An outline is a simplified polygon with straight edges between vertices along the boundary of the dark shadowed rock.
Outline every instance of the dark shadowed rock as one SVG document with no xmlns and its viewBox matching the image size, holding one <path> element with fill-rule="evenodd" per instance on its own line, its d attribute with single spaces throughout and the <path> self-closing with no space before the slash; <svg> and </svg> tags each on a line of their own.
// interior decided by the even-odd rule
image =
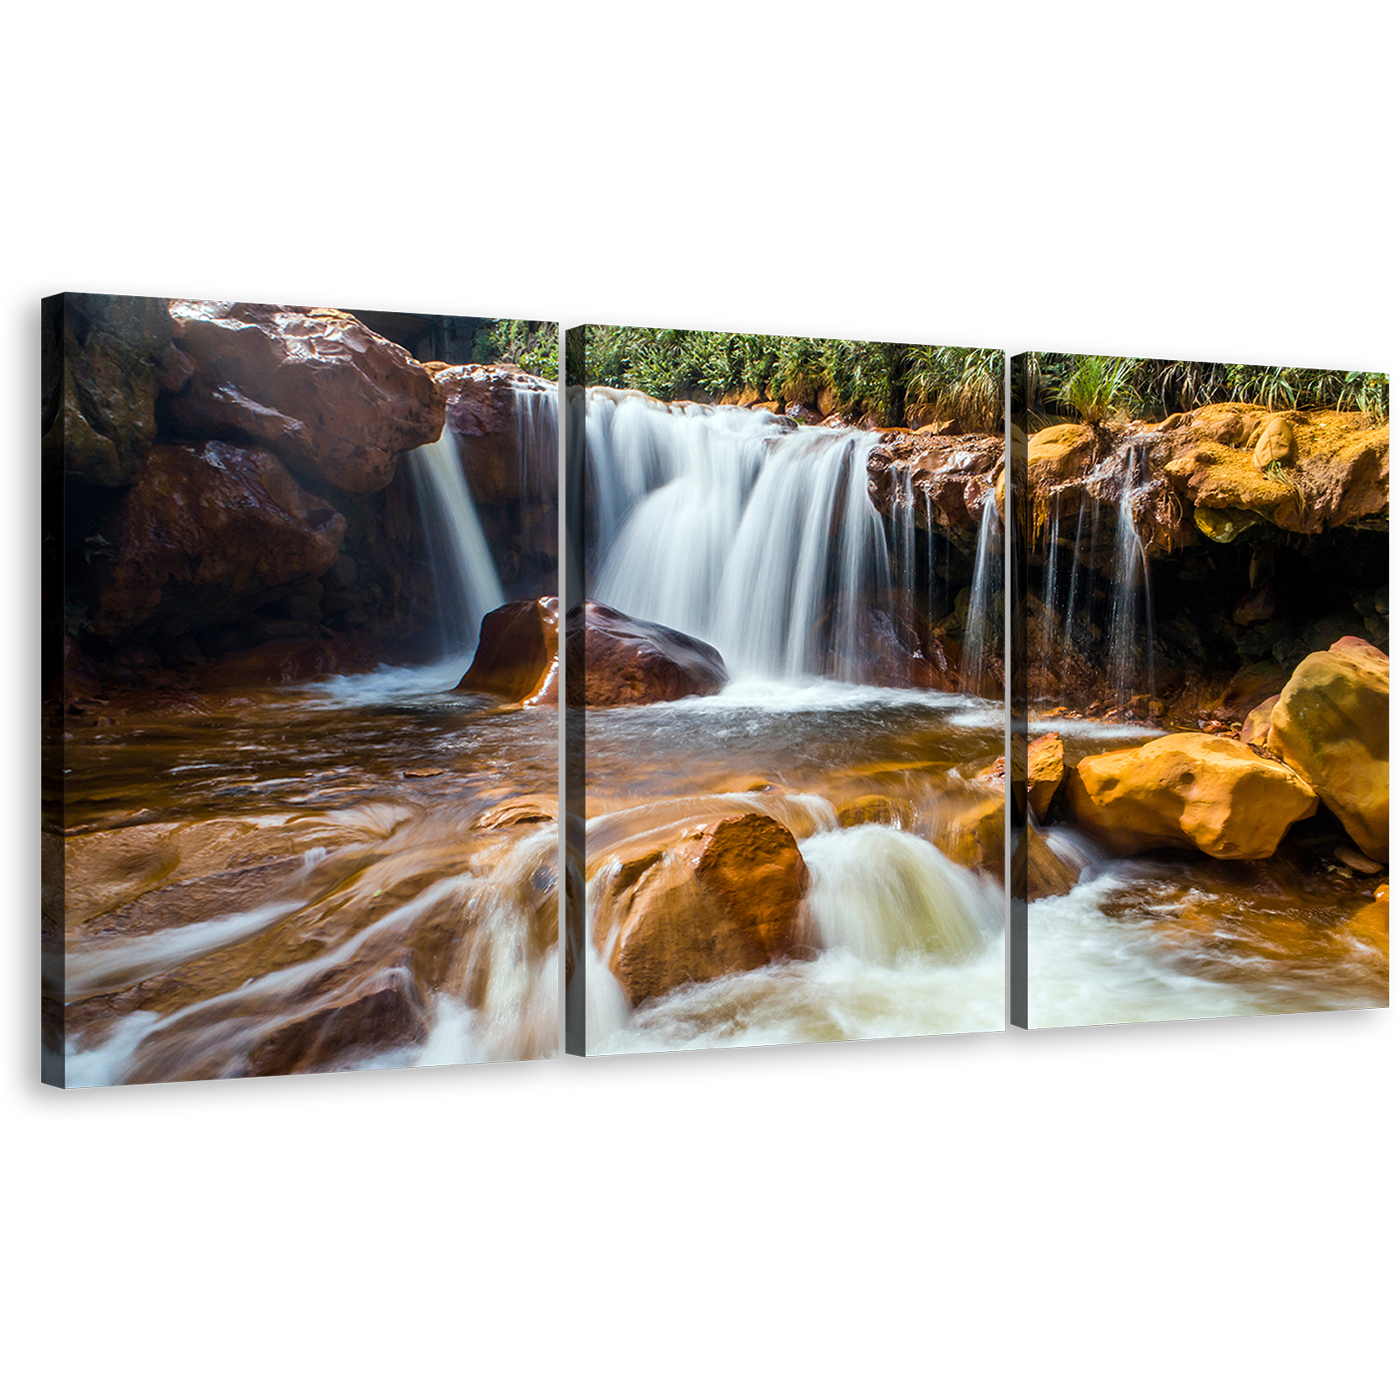
<svg viewBox="0 0 1400 1400">
<path fill-rule="evenodd" d="M 571 611 L 567 620 L 567 698 L 570 705 L 607 706 L 636 705 L 718 693 L 730 678 L 718 650 L 680 631 L 635 618 L 591 600 Z"/>
</svg>

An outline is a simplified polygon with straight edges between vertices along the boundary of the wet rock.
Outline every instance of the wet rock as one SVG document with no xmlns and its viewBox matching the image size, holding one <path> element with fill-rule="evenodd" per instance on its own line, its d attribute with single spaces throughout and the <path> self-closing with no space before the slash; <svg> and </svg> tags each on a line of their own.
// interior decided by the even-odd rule
<svg viewBox="0 0 1400 1400">
<path fill-rule="evenodd" d="M 912 508 L 915 523 L 921 530 L 930 528 L 966 542 L 976 535 L 985 501 L 993 494 L 1004 450 L 1003 439 L 979 434 L 942 437 L 926 433 L 888 432 L 871 451 L 867 460 L 868 492 L 877 510 L 892 518 L 901 511 Z"/>
<path fill-rule="evenodd" d="M 1024 890 L 1028 902 L 1065 894 L 1075 887 L 1080 873 L 1080 867 L 1066 859 L 1053 849 L 1042 832 L 1033 826 L 1026 829 L 1013 857 L 1012 868 L 1012 891 Z"/>
<path fill-rule="evenodd" d="M 645 704 L 719 693 L 729 676 L 718 650 L 680 631 L 635 618 L 600 603 L 587 601 L 571 612 L 567 621 L 567 703 L 600 707 Z"/>
<path fill-rule="evenodd" d="M 669 847 L 650 851 L 622 862 L 603 891 L 596 928 L 599 947 L 633 1005 L 684 985 L 757 968 L 798 950 L 797 911 L 808 884 L 809 874 L 792 834 L 774 820 L 756 813 L 715 820 L 688 831 Z"/>
<path fill-rule="evenodd" d="M 1067 777 L 1066 793 L 1075 821 L 1120 856 L 1161 847 L 1193 847 L 1222 860 L 1262 859 L 1272 855 L 1290 824 L 1315 813 L 1318 800 L 1312 789 L 1286 765 L 1263 759 L 1237 740 L 1179 733 L 1138 746 L 1083 758 Z"/>
<path fill-rule="evenodd" d="M 932 842 L 954 862 L 967 868 L 986 871 L 1000 878 L 1004 877 L 1006 812 L 1004 791 L 991 784 L 978 783 L 961 790 L 955 789 L 946 794 L 936 814 L 931 835 Z"/>
<path fill-rule="evenodd" d="M 112 540 L 115 557 L 99 571 L 96 630 L 110 637 L 139 624 L 155 624 L 172 633 L 241 617 L 254 597 L 278 586 L 315 578 L 334 563 L 346 528 L 344 519 L 325 502 L 303 491 L 272 452 L 211 441 L 199 447 L 164 444 L 155 446 L 103 532 Z"/>
<path fill-rule="evenodd" d="M 1388 862 L 1388 717 L 1389 657 L 1357 637 L 1345 637 L 1325 652 L 1314 652 L 1303 659 L 1284 688 L 1272 715 L 1269 745 L 1316 790 L 1323 803 L 1340 819 L 1349 837 L 1370 859 Z"/>
<path fill-rule="evenodd" d="M 426 1009 L 408 971 L 403 967 L 382 969 L 307 1008 L 289 1011 L 250 1049 L 246 1071 L 252 1077 L 333 1070 L 370 1053 L 412 1044 L 426 1038 L 428 1027 Z"/>
<path fill-rule="evenodd" d="M 507 603 L 483 618 L 478 646 L 471 665 L 456 690 L 488 693 L 522 705 L 558 704 L 558 598 L 547 597 Z"/>
<path fill-rule="evenodd" d="M 1347 845 L 1339 845 L 1334 850 L 1334 858 L 1342 865 L 1362 875 L 1372 875 L 1381 873 L 1385 867 L 1380 863 L 1372 860 Z"/>
<path fill-rule="evenodd" d="M 444 427 L 444 394 L 427 370 L 400 347 L 374 333 L 354 317 L 335 310 L 224 302 L 178 301 L 170 303 L 178 345 L 194 361 L 195 373 L 185 391 L 171 401 L 172 417 L 186 430 L 209 436 L 237 436 L 269 446 L 296 472 L 351 492 L 376 491 L 389 484 L 401 453 L 436 440 Z"/>
</svg>

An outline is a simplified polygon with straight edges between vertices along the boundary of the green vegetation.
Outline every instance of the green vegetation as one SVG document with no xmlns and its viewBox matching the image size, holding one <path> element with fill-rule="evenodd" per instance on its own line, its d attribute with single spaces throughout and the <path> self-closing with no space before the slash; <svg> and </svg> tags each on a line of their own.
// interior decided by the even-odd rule
<svg viewBox="0 0 1400 1400">
<path fill-rule="evenodd" d="M 503 363 L 512 364 L 529 373 L 548 379 L 556 379 L 558 375 L 558 323 L 517 320 L 495 320 L 483 322 L 476 332 L 471 359 L 472 363 Z"/>
<path fill-rule="evenodd" d="M 961 431 L 1000 432 L 1003 406 L 1003 358 L 1000 351 L 864 341 L 622 327 L 590 326 L 587 335 L 586 382 L 637 389 L 664 400 L 695 397 L 711 399 L 749 395 L 787 407 L 795 403 L 824 414 L 834 410 L 853 420 L 868 416 L 883 427 L 950 418 Z"/>
<path fill-rule="evenodd" d="M 1157 420 L 1213 402 L 1249 402 L 1275 410 L 1324 408 L 1367 413 L 1381 420 L 1389 420 L 1388 376 L 1377 373 L 1207 362 L 1032 353 L 1024 358 L 1026 374 L 1017 386 L 1017 402 L 1027 410 L 1032 430 L 1056 419 L 1078 419 L 1096 426 L 1111 417 Z"/>
</svg>

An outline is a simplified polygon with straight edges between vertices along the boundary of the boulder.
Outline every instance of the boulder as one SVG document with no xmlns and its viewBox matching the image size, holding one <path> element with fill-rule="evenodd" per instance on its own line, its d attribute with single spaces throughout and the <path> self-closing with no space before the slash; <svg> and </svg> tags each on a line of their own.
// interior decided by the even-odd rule
<svg viewBox="0 0 1400 1400">
<path fill-rule="evenodd" d="M 678 630 L 630 617 L 620 611 L 590 600 L 571 611 L 566 622 L 567 698 L 569 704 L 601 707 L 644 704 L 718 693 L 730 678 L 718 650 Z"/>
<path fill-rule="evenodd" d="M 670 848 L 650 851 L 620 862 L 603 889 L 594 930 L 597 944 L 633 1005 L 682 986 L 752 969 L 793 953 L 798 947 L 798 908 L 810 878 L 793 834 L 769 817 L 752 813 L 713 820 L 686 831 Z"/>
<path fill-rule="evenodd" d="M 473 662 L 455 690 L 492 694 L 521 705 L 558 704 L 558 598 L 547 597 L 511 602 L 484 617 Z"/>
<path fill-rule="evenodd" d="M 1013 853 L 1011 879 L 1013 893 L 1023 892 L 1028 903 L 1039 899 L 1063 895 L 1073 889 L 1078 880 L 1081 868 L 1055 851 L 1040 830 L 1031 826 L 1026 828 Z"/>
<path fill-rule="evenodd" d="M 1059 733 L 1048 733 L 1037 737 L 1029 743 L 1027 753 L 1027 778 L 1029 803 L 1037 821 L 1044 822 L 1050 805 L 1065 776 L 1064 749 Z"/>
<path fill-rule="evenodd" d="M 195 373 L 183 392 L 171 400 L 172 418 L 185 429 L 205 436 L 245 438 L 269 446 L 296 472 L 351 492 L 377 491 L 389 483 L 402 452 L 438 440 L 445 422 L 445 396 L 426 369 L 399 346 L 375 334 L 354 317 L 340 311 L 228 302 L 176 301 L 170 304 L 177 344 L 192 359 Z"/>
<path fill-rule="evenodd" d="M 323 501 L 303 491 L 272 452 L 211 441 L 199 446 L 156 445 L 103 531 L 112 542 L 113 557 L 99 570 L 96 630 L 109 637 L 148 621 L 175 635 L 195 626 L 237 619 L 256 595 L 278 586 L 315 578 L 334 565 L 346 527 L 344 519 Z"/>
<path fill-rule="evenodd" d="M 1267 747 L 1274 709 L 1280 697 L 1273 694 L 1251 710 L 1243 722 L 1239 738 L 1241 742 L 1252 746 Z"/>
<path fill-rule="evenodd" d="M 1195 848 L 1218 859 L 1262 859 L 1272 855 L 1290 825 L 1316 812 L 1317 798 L 1312 789 L 1287 766 L 1262 758 L 1235 740 L 1204 735 L 1176 734 L 1133 748 L 1111 751 L 1082 759 L 1066 778 L 1066 793 L 1075 821 L 1120 856 L 1161 847 Z"/>
<path fill-rule="evenodd" d="M 1338 817 L 1353 842 L 1370 858 L 1388 863 L 1388 656 L 1357 637 L 1345 637 L 1327 651 L 1310 653 L 1296 668 L 1272 711 L 1268 746 L 1315 789 L 1324 804 Z"/>
</svg>

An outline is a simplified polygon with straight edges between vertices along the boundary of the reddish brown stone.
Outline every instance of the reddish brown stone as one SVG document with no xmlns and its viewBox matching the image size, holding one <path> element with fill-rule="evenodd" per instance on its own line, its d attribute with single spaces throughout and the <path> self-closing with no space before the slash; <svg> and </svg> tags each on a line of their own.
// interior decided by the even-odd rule
<svg viewBox="0 0 1400 1400">
<path fill-rule="evenodd" d="M 506 700 L 528 705 L 558 703 L 558 598 L 550 597 L 510 602 L 483 618 L 479 643 L 471 665 L 456 689 L 497 695 Z"/>
<path fill-rule="evenodd" d="M 240 616 L 251 598 L 273 587 L 319 576 L 335 562 L 346 521 L 325 503 L 301 489 L 273 453 L 211 441 L 201 447 L 162 445 L 154 447 L 106 529 L 116 556 L 101 572 L 96 630 L 110 637 L 138 624 L 153 622 L 172 632 Z"/>
<path fill-rule="evenodd" d="M 388 484 L 402 452 L 437 440 L 446 419 L 443 393 L 429 373 L 402 348 L 375 334 L 352 316 L 340 311 L 226 302 L 172 301 L 176 340 L 197 366 L 188 388 L 171 402 L 173 417 L 184 427 L 209 436 L 242 436 L 273 447 L 290 468 L 355 493 L 378 490 Z"/>
<path fill-rule="evenodd" d="M 570 705 L 605 706 L 636 705 L 718 693 L 729 678 L 718 650 L 680 631 L 630 617 L 617 610 L 589 600 L 570 613 L 567 628 L 567 695 Z"/>
</svg>

